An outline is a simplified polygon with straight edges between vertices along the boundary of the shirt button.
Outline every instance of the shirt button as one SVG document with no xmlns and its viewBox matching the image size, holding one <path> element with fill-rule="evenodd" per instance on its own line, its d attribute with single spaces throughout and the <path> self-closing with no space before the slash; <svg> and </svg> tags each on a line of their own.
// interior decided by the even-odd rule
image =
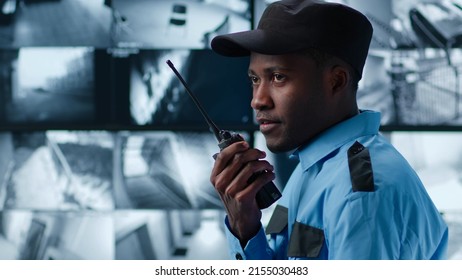
<svg viewBox="0 0 462 280">
<path fill-rule="evenodd" d="M 237 260 L 243 260 L 243 258 L 241 254 L 240 253 L 236 253 L 235 258 Z"/>
</svg>

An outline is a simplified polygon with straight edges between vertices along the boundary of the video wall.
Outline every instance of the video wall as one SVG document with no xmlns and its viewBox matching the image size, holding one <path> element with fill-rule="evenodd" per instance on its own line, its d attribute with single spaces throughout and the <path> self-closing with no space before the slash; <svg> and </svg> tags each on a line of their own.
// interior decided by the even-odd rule
<svg viewBox="0 0 462 280">
<path fill-rule="evenodd" d="M 228 58 L 217 55 L 209 47 L 213 36 L 254 28 L 266 6 L 274 0 L 20 0 L 1 2 L 0 27 L 0 153 L 0 259 L 228 259 L 223 226 L 224 211 L 209 179 L 217 144 L 206 123 L 182 85 L 165 62 L 171 60 L 211 118 L 221 128 L 239 132 L 256 147 L 266 150 L 265 143 L 254 122 L 250 102 L 252 93 L 247 76 L 248 58 Z M 344 0 L 338 2 L 350 5 L 367 15 L 374 27 L 374 34 L 358 94 L 360 108 L 382 112 L 382 131 L 404 155 L 422 178 L 430 194 L 450 225 L 452 231 L 462 233 L 462 204 L 458 194 L 462 188 L 460 157 L 462 131 L 460 70 L 462 63 L 462 1 L 386 0 L 382 1 Z M 276 168 L 276 185 L 282 190 L 295 165 L 286 154 L 268 154 L 268 159 Z M 449 258 L 462 259 L 462 240 L 453 234 L 450 241 Z M 271 214 L 271 208 L 263 211 L 263 225 Z"/>
</svg>

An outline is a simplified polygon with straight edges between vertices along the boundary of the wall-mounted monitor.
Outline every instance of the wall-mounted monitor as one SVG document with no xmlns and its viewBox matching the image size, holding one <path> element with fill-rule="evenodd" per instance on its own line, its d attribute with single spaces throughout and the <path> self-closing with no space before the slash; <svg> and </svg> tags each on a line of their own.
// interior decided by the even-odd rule
<svg viewBox="0 0 462 280">
<path fill-rule="evenodd" d="M 106 1 L 112 8 L 111 38 L 115 47 L 126 47 L 166 49 L 172 48 L 183 49 L 205 49 L 210 48 L 210 41 L 216 35 L 247 30 L 251 28 L 251 1 L 247 0 L 211 0 L 205 1 L 185 0 L 181 1 L 167 0 L 146 1 L 142 0 L 112 0 Z"/>
<path fill-rule="evenodd" d="M 106 48 L 111 46 L 111 31 L 112 21 L 111 10 L 108 6 L 104 4 L 104 0 L 80 0 L 76 1 L 54 0 L 10 0 L 6 1 L 1 1 L 0 8 L 5 14 L 0 13 L 0 47 L 11 48 L 32 47 L 55 46 L 65 47 L 68 46 L 84 46 L 102 48 Z"/>
<path fill-rule="evenodd" d="M 111 133 L 100 131 L 36 131 L 32 132 L 0 132 L 0 147 L 5 158 L 0 162 L 1 180 L 0 197 L 3 197 L 3 209 L 58 210 L 72 211 L 77 210 L 98 210 L 102 211 L 114 209 L 113 188 L 113 155 L 114 141 Z"/>
<path fill-rule="evenodd" d="M 385 130 L 403 130 L 412 129 L 431 130 L 445 128 L 451 129 L 462 126 L 462 108 L 461 87 L 462 53 L 460 49 L 455 49 L 450 52 L 451 61 L 449 65 L 444 49 L 424 49 L 422 50 L 408 50 L 397 53 L 385 50 L 371 50 L 367 59 L 363 77 L 358 92 L 358 103 L 360 108 L 376 110 L 382 112 L 382 125 Z"/>
<path fill-rule="evenodd" d="M 220 56 L 209 50 L 144 50 L 130 57 L 131 68 L 130 79 L 130 113 L 133 125 L 160 128 L 176 127 L 189 128 L 208 128 L 203 117 L 181 83 L 165 62 L 170 59 L 188 84 L 191 90 L 207 112 L 212 120 L 223 129 L 240 128 L 251 125 L 252 114 L 250 106 L 251 92 L 247 76 L 248 58 L 231 58 Z"/>
<path fill-rule="evenodd" d="M 108 260 L 114 259 L 114 226 L 112 213 L 59 212 L 10 211 L 6 211 L 0 212 L 0 218 L 1 226 L 3 230 L 0 234 L 0 259 L 5 260 Z"/>
<path fill-rule="evenodd" d="M 63 48 L 49 47 L 36 47 L 32 48 L 10 49 L 0 49 L 0 59 L 2 63 L 0 77 L 1 81 L 0 90 L 0 127 L 8 129 L 26 128 L 39 129 L 62 128 L 66 129 L 79 126 L 93 126 L 102 121 L 98 119 L 105 110 L 105 106 L 110 107 L 110 103 L 102 103 L 100 98 L 109 92 L 103 90 L 96 92 L 98 83 L 105 83 L 109 77 L 103 68 L 96 68 L 99 62 L 95 54 L 101 52 L 92 48 L 82 47 L 67 47 Z"/>
<path fill-rule="evenodd" d="M 215 137 L 210 132 L 189 132 L 155 131 L 153 132 L 120 132 L 118 143 L 116 147 L 116 158 L 120 158 L 120 162 L 115 164 L 118 185 L 115 189 L 116 208 L 121 209 L 222 209 L 222 203 L 209 180 L 214 161 L 212 156 L 219 151 Z"/>
<path fill-rule="evenodd" d="M 115 228 L 115 251 L 117 260 L 141 260 L 146 259 L 169 260 L 207 260 L 229 259 L 228 250 L 226 246 L 226 239 L 223 222 L 224 216 L 224 210 L 136 210 L 118 211 L 113 215 Z"/>
<path fill-rule="evenodd" d="M 359 105 L 365 109 L 372 109 L 382 112 L 382 125 L 385 130 L 430 130 L 453 129 L 462 126 L 461 71 L 462 67 L 462 54 L 460 50 L 462 43 L 462 6 L 460 0 L 442 1 L 424 1 L 420 0 L 404 1 L 389 0 L 378 3 L 364 0 L 345 0 L 344 2 L 364 13 L 372 23 L 374 30 L 371 47 L 358 94 Z"/>
</svg>

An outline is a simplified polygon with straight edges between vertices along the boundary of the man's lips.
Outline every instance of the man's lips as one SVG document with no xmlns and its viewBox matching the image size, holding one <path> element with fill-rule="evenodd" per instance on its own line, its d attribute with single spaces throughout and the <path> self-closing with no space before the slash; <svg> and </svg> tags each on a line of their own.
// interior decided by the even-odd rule
<svg viewBox="0 0 462 280">
<path fill-rule="evenodd" d="M 260 125 L 260 131 L 263 133 L 268 133 L 272 130 L 276 128 L 280 123 L 280 122 L 275 120 L 264 118 L 257 118 L 257 121 Z"/>
<path fill-rule="evenodd" d="M 257 122 L 261 125 L 269 124 L 273 123 L 277 123 L 278 122 L 270 119 L 259 118 L 261 119 L 257 119 Z"/>
</svg>

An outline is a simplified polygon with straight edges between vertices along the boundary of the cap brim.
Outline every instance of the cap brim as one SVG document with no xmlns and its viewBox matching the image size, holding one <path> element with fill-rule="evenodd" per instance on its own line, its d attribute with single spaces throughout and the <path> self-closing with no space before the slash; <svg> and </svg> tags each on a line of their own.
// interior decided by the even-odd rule
<svg viewBox="0 0 462 280">
<path fill-rule="evenodd" d="M 271 55 L 275 55 L 289 53 L 300 49 L 299 43 L 279 33 L 257 29 L 255 30 L 233 33 L 224 35 L 220 35 L 214 38 L 211 43 L 211 48 L 216 52 L 222 55 L 231 57 L 244 56 L 248 56 L 252 52 Z"/>
</svg>

